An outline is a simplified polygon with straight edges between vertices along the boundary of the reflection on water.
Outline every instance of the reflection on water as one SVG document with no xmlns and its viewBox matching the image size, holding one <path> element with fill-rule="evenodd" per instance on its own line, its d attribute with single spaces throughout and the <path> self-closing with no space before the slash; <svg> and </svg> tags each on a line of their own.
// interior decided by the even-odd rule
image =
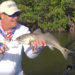
<svg viewBox="0 0 75 75">
<path fill-rule="evenodd" d="M 61 51 L 59 51 L 55 49 L 54 51 L 48 50 L 50 49 L 46 47 L 45 49 L 41 51 L 40 55 L 36 58 L 35 59 L 31 59 L 27 58 L 27 57 L 23 52 L 23 59 L 22 66 L 24 71 L 26 75 L 63 75 L 64 71 L 65 73 L 66 67 L 66 66 L 72 63 L 72 59 L 70 56 L 67 61 L 65 60 L 63 56 L 60 52 Z M 74 40 L 75 40 L 75 33 L 72 33 L 74 34 L 63 32 L 65 33 L 53 33 L 53 34 L 60 42 L 62 46 L 66 47 L 67 44 L 68 46 L 67 47 L 72 49 L 72 47 L 70 47 L 71 45 L 69 47 L 68 43 L 69 43 Z M 70 73 L 70 75 L 75 75 L 75 70 L 72 70 Z M 74 49 L 74 44 L 73 47 Z"/>
</svg>

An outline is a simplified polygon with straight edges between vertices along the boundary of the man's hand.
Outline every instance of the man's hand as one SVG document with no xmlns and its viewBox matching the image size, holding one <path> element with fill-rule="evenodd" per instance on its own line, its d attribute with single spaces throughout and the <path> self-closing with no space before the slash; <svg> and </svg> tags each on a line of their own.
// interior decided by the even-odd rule
<svg viewBox="0 0 75 75">
<path fill-rule="evenodd" d="M 34 41 L 34 48 L 36 51 L 39 47 L 41 50 L 41 48 L 46 46 L 46 41 L 44 40 L 38 40 Z"/>
<path fill-rule="evenodd" d="M 34 44 L 34 48 L 32 54 L 36 54 L 39 50 L 41 50 L 47 45 L 45 40 L 35 40 L 33 44 Z"/>
<path fill-rule="evenodd" d="M 1 43 L 0 44 L 0 54 L 3 54 L 6 50 L 7 52 L 8 48 L 5 44 Z"/>
</svg>

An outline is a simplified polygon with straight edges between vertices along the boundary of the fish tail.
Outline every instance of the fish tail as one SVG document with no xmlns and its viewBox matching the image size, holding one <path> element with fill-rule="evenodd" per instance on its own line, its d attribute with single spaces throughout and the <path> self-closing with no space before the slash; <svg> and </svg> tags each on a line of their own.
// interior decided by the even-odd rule
<svg viewBox="0 0 75 75">
<path fill-rule="evenodd" d="M 66 48 L 62 48 L 61 52 L 66 60 L 68 59 L 68 55 L 73 52 L 71 51 Z"/>
</svg>

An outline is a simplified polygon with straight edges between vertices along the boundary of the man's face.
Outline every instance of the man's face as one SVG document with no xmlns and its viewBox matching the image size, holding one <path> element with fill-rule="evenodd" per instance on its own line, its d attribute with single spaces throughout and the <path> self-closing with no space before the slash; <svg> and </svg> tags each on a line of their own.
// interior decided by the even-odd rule
<svg viewBox="0 0 75 75">
<path fill-rule="evenodd" d="M 1 18 L 6 27 L 10 28 L 11 29 L 17 26 L 18 22 L 18 16 L 15 16 L 11 17 L 5 14 L 3 14 L 2 13 Z"/>
</svg>

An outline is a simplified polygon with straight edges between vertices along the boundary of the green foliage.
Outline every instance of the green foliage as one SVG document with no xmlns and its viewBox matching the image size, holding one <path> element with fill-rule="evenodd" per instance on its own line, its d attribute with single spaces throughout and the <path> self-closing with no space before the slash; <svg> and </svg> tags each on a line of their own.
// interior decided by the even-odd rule
<svg viewBox="0 0 75 75">
<path fill-rule="evenodd" d="M 37 22 L 38 26 L 42 28 L 47 28 L 51 30 L 56 30 L 61 27 L 65 29 L 67 24 L 68 24 L 68 19 L 66 15 L 65 14 L 65 7 L 64 3 L 68 1 L 66 0 L 31 0 L 25 1 L 27 0 L 23 0 L 20 2 L 16 2 L 18 3 L 18 7 L 21 9 L 22 13 L 20 17 L 20 21 L 23 21 L 24 23 L 24 21 L 29 23 L 33 23 Z M 16 1 L 18 0 L 14 0 Z"/>
<path fill-rule="evenodd" d="M 72 19 L 75 23 L 75 11 L 73 11 L 73 14 Z"/>
<path fill-rule="evenodd" d="M 73 5 L 71 3 L 75 0 L 14 0 L 17 4 L 19 8 L 22 12 L 22 15 L 21 13 L 19 20 L 21 21 L 19 22 L 28 23 L 37 23 L 37 25 L 41 28 L 46 28 L 52 31 L 54 30 L 58 30 L 60 28 L 66 29 L 66 27 L 69 21 L 68 20 L 68 16 L 66 15 L 70 13 L 66 10 L 67 6 L 68 8 Z M 73 12 L 69 11 L 71 12 L 71 18 L 75 23 L 75 17 L 74 19 L 75 15 L 75 11 L 71 11 Z"/>
</svg>

